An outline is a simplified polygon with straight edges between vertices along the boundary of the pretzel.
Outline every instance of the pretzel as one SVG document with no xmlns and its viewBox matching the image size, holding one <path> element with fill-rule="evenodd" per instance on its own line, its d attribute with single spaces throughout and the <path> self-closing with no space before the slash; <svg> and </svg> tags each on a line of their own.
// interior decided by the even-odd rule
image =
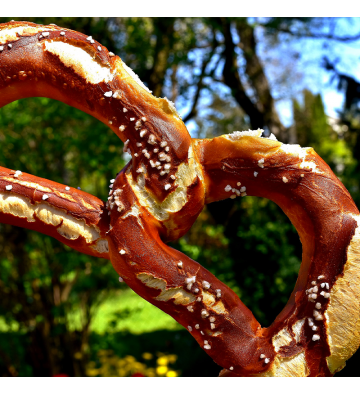
<svg viewBox="0 0 360 395">
<path fill-rule="evenodd" d="M 23 97 L 43 96 L 62 101 L 92 115 L 108 125 L 124 143 L 124 149 L 132 155 L 132 159 L 111 183 L 107 205 L 93 196 L 57 183 L 3 168 L 0 172 L 0 221 L 36 230 L 52 236 L 83 253 L 108 258 L 123 280 L 142 297 L 168 314 L 185 327 L 209 356 L 223 368 L 220 376 L 331 376 L 344 367 L 346 361 L 358 348 L 360 340 L 360 258 L 359 213 L 349 193 L 323 160 L 310 148 L 283 144 L 274 137 L 261 138 L 261 131 L 236 132 L 211 139 L 191 139 L 173 104 L 166 99 L 155 98 L 132 71 L 118 58 L 90 36 L 52 25 L 45 26 L 24 22 L 12 22 L 0 25 L 0 107 Z M 303 246 L 303 258 L 297 282 L 288 302 L 270 327 L 264 329 L 234 292 L 196 262 L 168 246 L 166 242 L 177 239 L 188 231 L 206 203 L 229 198 L 243 197 L 247 195 L 266 197 L 279 205 L 297 229 Z"/>
</svg>

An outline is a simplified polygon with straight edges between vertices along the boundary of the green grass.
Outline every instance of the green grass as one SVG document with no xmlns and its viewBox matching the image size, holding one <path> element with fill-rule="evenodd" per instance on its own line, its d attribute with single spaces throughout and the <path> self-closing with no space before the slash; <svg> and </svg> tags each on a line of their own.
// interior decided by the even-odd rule
<svg viewBox="0 0 360 395">
<path fill-rule="evenodd" d="M 90 327 L 91 331 L 100 334 L 112 332 L 126 331 L 130 333 L 137 334 L 151 332 L 164 329 L 167 330 L 178 330 L 182 328 L 174 319 L 146 301 L 141 298 L 129 288 L 125 290 L 119 291 L 118 295 L 109 298 L 100 305 L 95 314 Z"/>
<path fill-rule="evenodd" d="M 178 330 L 183 328 L 179 324 L 168 315 L 163 312 L 140 297 L 129 288 L 120 290 L 114 295 L 108 297 L 96 307 L 90 326 L 90 331 L 98 334 L 113 333 L 124 331 L 134 334 L 148 333 L 159 330 Z M 81 313 L 78 309 L 74 309 L 68 316 L 69 330 L 81 330 Z"/>
<path fill-rule="evenodd" d="M 98 334 L 113 333 L 124 331 L 134 334 L 148 333 L 160 330 L 180 330 L 183 328 L 179 324 L 168 315 L 141 298 L 129 288 L 128 289 L 120 290 L 114 295 L 107 297 L 96 309 L 90 327 L 90 331 Z M 74 309 L 68 316 L 69 331 L 81 329 L 81 313 L 79 309 Z M 0 316 L 0 332 L 19 332 L 19 325 L 16 321 L 10 322 L 6 322 L 4 318 Z"/>
</svg>

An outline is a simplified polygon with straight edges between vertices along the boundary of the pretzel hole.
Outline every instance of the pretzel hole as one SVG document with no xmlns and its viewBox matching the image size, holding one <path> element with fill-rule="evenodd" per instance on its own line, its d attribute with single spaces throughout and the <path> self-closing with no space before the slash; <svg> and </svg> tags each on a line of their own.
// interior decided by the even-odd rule
<svg viewBox="0 0 360 395">
<path fill-rule="evenodd" d="M 268 327 L 284 307 L 288 300 L 296 282 L 301 262 L 302 248 L 298 234 L 295 228 L 279 206 L 267 199 L 248 196 L 234 200 L 229 199 L 208 204 L 201 213 L 188 233 L 176 242 L 170 244 L 175 248 L 183 252 L 206 268 L 227 285 L 237 294 L 245 305 L 251 309 L 254 315 L 263 327 Z"/>
<path fill-rule="evenodd" d="M 109 181 L 126 165 L 126 160 L 123 156 L 123 143 L 113 132 L 109 127 L 88 114 L 55 100 L 44 98 L 29 98 L 15 101 L 1 108 L 0 113 L 3 123 L 7 125 L 6 129 L 0 130 L 0 140 L 2 144 L 1 165 L 11 169 L 18 168 L 24 172 L 65 184 L 81 189 L 96 196 L 105 201 L 109 193 Z M 14 151 L 16 151 L 16 160 L 14 161 Z M 14 112 L 19 115 L 13 117 Z"/>
</svg>

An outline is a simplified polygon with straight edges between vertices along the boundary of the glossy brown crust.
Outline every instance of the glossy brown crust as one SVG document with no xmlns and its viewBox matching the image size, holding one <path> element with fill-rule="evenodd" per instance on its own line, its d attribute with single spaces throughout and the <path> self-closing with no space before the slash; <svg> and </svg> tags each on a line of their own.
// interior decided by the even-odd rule
<svg viewBox="0 0 360 395">
<path fill-rule="evenodd" d="M 118 175 L 113 190 L 121 190 L 121 201 L 124 205 L 124 209 L 121 214 L 114 212 L 111 216 L 111 229 L 108 235 L 109 239 L 110 258 L 116 271 L 136 293 L 170 315 L 182 325 L 187 328 L 204 350 L 221 366 L 225 367 L 236 366 L 236 373 L 245 376 L 248 370 L 258 372 L 265 371 L 268 367 L 258 358 L 257 351 L 265 352 L 269 355 L 273 355 L 271 340 L 259 336 L 260 326 L 250 311 L 239 299 L 237 295 L 214 276 L 210 272 L 188 257 L 164 244 L 159 235 L 158 223 L 151 218 L 141 206 L 128 183 L 125 170 Z M 139 275 L 160 281 L 160 286 L 150 286 L 139 279 Z M 159 295 L 163 294 L 166 289 L 169 293 L 169 299 L 159 301 Z M 197 277 L 189 290 L 186 278 Z M 140 211 L 135 215 L 128 214 L 135 205 Z M 204 289 L 203 280 L 211 284 L 209 289 Z M 173 296 L 172 292 L 182 294 L 182 298 Z M 207 343 L 211 349 L 203 348 Z M 181 260 L 182 267 L 177 266 Z M 175 303 L 181 299 L 183 303 Z M 207 311 L 202 316 L 202 310 Z"/>
<path fill-rule="evenodd" d="M 17 175 L 15 171 L 0 166 L 0 191 L 1 199 L 0 222 L 9 224 L 37 231 L 55 238 L 73 249 L 88 255 L 109 259 L 109 254 L 105 250 L 107 245 L 106 234 L 109 228 L 109 217 L 101 200 L 85 192 L 69 187 L 69 191 L 65 190 L 67 186 L 24 173 Z M 67 218 L 68 226 L 64 227 L 64 222 Z M 59 217 L 54 220 L 53 215 Z M 6 187 L 12 187 L 7 191 Z M 63 227 L 67 229 L 62 232 Z"/>
<path fill-rule="evenodd" d="M 172 191 L 163 189 L 165 184 L 171 182 L 170 176 L 175 173 L 179 164 L 187 159 L 191 139 L 183 123 L 170 103 L 165 99 L 156 98 L 138 84 L 134 80 L 126 71 L 120 58 L 109 54 L 108 50 L 95 40 L 92 44 L 87 35 L 55 26 L 44 26 L 26 22 L 10 22 L 5 24 L 0 24 L 0 34 L 19 28 L 31 28 L 38 31 L 25 32 L 21 35 L 17 33 L 17 40 L 11 39 L 0 42 L 4 49 L 0 52 L 1 67 L 0 72 L 1 107 L 17 99 L 36 96 L 56 99 L 90 114 L 109 126 L 125 143 L 129 139 L 129 148 L 133 154 L 138 153 L 138 157 L 133 156 L 133 177 L 137 175 L 136 171 L 140 163 L 144 163 L 149 173 L 147 186 L 161 202 Z M 152 152 L 155 147 L 160 148 L 160 142 L 166 142 L 170 152 L 165 153 L 170 157 L 171 170 L 162 177 L 160 171 L 149 166 L 149 159 L 158 160 L 158 156 Z M 74 55 L 73 49 L 80 49 L 91 56 L 91 60 L 87 58 L 87 64 L 82 58 L 73 66 L 66 65 Z M 112 80 L 95 82 L 100 78 L 92 77 L 92 68 L 99 70 L 105 75 L 112 74 Z M 47 45 L 60 42 L 65 44 L 63 57 L 55 53 L 60 50 Z M 153 135 L 155 144 L 148 144 L 149 135 Z M 150 151 L 150 158 L 144 157 L 143 149 Z M 145 137 L 139 137 L 142 130 L 146 131 Z M 112 92 L 111 98 L 104 95 L 108 92 Z M 76 68 L 81 62 L 84 68 Z M 135 143 L 142 144 L 141 150 Z M 43 35 L 44 29 L 48 35 Z"/>
<path fill-rule="evenodd" d="M 313 280 L 321 291 L 320 283 L 329 283 L 329 293 L 338 276 L 342 274 L 347 258 L 347 249 L 354 234 L 357 224 L 353 216 L 359 213 L 349 193 L 323 160 L 310 148 L 305 157 L 300 158 L 298 153 L 290 153 L 283 149 L 281 143 L 263 138 L 245 136 L 233 141 L 226 137 L 197 141 L 197 153 L 204 170 L 207 194 L 206 203 L 227 198 L 233 192 L 225 192 L 227 184 L 234 185 L 238 182 L 245 186 L 247 195 L 265 197 L 272 200 L 280 206 L 297 229 L 303 246 L 303 259 L 296 285 L 288 303 L 270 327 L 262 329 L 262 335 L 270 339 L 284 327 L 291 333 L 292 324 L 304 318 L 313 318 L 314 303 L 309 301 L 306 290 L 311 288 Z M 310 376 L 326 376 L 331 375 L 326 363 L 326 356 L 330 355 L 323 319 L 315 323 L 318 328 L 316 332 L 320 337 L 320 341 L 311 341 L 314 333 L 308 325 L 304 324 L 300 342 L 281 348 L 279 354 L 284 357 L 295 355 L 304 349 Z M 321 303 L 320 314 L 324 314 L 328 301 L 320 296 L 316 301 Z M 309 167 L 301 165 L 305 162 L 312 163 Z"/>
<path fill-rule="evenodd" d="M 91 254 L 96 238 L 92 228 L 96 228 L 99 238 L 107 238 L 112 263 L 119 274 L 138 294 L 170 315 L 189 330 L 201 346 L 224 369 L 223 376 L 294 375 L 331 376 L 326 360 L 330 353 L 324 318 L 329 299 L 319 293 L 326 282 L 330 294 L 335 282 L 343 273 L 347 257 L 347 248 L 352 241 L 357 224 L 353 216 L 359 214 L 348 192 L 323 161 L 310 149 L 302 150 L 267 139 L 236 134 L 208 140 L 192 140 L 172 105 L 167 100 L 155 98 L 129 74 L 124 64 L 92 38 L 76 32 L 54 26 L 42 26 L 20 21 L 0 25 L 0 106 L 23 97 L 43 96 L 59 100 L 88 113 L 105 123 L 126 143 L 125 147 L 132 156 L 132 161 L 117 177 L 109 196 L 110 227 L 102 201 L 73 189 L 67 197 L 61 194 L 65 186 L 27 175 L 15 178 L 7 168 L 0 175 L 1 210 L 0 220 L 46 233 L 82 252 Z M 165 241 L 174 240 L 186 233 L 206 203 L 245 194 L 269 198 L 280 206 L 298 230 L 303 246 L 303 259 L 297 283 L 288 303 L 269 328 L 262 328 L 250 311 L 233 292 L 197 263 L 166 245 Z M 313 287 L 319 288 L 316 301 L 320 307 L 311 301 L 309 291 Z M 316 319 L 316 314 L 321 316 L 316 322 L 316 332 L 308 325 L 309 319 Z M 87 225 L 80 232 L 77 220 Z M 17 210 L 27 214 L 26 219 L 16 214 Z M 36 185 L 19 184 L 19 179 Z M 107 257 L 107 252 L 99 252 L 100 256 Z M 7 183 L 11 184 L 12 190 L 6 190 Z M 315 332 L 319 339 L 312 340 Z"/>
</svg>

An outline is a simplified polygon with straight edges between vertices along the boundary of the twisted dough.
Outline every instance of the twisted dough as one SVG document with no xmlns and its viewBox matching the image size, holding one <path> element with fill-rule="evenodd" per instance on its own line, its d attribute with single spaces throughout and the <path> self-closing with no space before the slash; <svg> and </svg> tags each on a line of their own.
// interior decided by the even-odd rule
<svg viewBox="0 0 360 395">
<path fill-rule="evenodd" d="M 43 96 L 56 99 L 89 113 L 108 125 L 124 142 L 125 149 L 132 155 L 132 160 L 118 175 L 113 183 L 106 206 L 94 197 L 50 181 L 2 168 L 0 174 L 0 221 L 31 228 L 52 236 L 82 252 L 97 256 L 109 257 L 116 271 L 135 292 L 170 315 L 186 328 L 208 354 L 223 368 L 222 375 L 249 376 L 329 376 L 340 370 L 359 345 L 360 262 L 359 257 L 359 213 L 348 192 L 326 164 L 312 149 L 283 144 L 273 139 L 260 138 L 260 131 L 239 132 L 207 140 L 191 139 L 173 104 L 166 99 L 155 98 L 123 62 L 91 37 L 55 26 L 42 26 L 24 22 L 12 22 L 0 25 L 0 106 L 24 97 Z M 303 246 L 303 258 L 297 282 L 288 303 L 269 328 L 262 328 L 251 312 L 230 289 L 197 263 L 164 243 L 182 236 L 187 232 L 207 202 L 247 195 L 270 198 L 281 207 L 297 229 Z"/>
</svg>

